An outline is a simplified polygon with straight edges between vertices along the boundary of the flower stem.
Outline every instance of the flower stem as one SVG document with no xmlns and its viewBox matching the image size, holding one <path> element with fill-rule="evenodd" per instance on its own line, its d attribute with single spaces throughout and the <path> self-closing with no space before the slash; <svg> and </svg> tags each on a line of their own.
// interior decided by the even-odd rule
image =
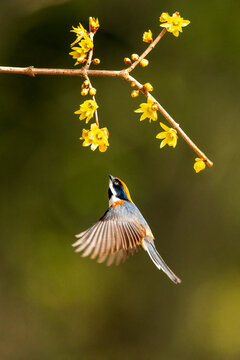
<svg viewBox="0 0 240 360">
<path fill-rule="evenodd" d="M 122 78 L 126 81 L 130 83 L 133 82 L 136 84 L 136 88 L 140 91 L 147 97 L 151 96 L 153 100 L 157 105 L 160 112 L 168 121 L 171 125 L 178 133 L 188 144 L 196 153 L 209 167 L 213 167 L 213 163 L 195 144 L 186 134 L 170 115 L 161 105 L 150 93 L 145 91 L 142 84 L 139 82 L 133 77 L 126 72 L 122 74 Z"/>
<path fill-rule="evenodd" d="M 89 81 L 89 87 L 90 89 L 93 88 L 92 84 L 87 74 L 87 70 L 88 71 L 92 61 L 93 53 L 93 48 L 89 51 L 88 56 L 88 57 L 86 65 L 84 67 L 85 72 L 86 72 L 84 76 L 85 78 L 85 79 Z M 93 42 L 94 34 L 91 30 L 90 19 L 89 17 L 89 36 L 92 42 Z M 99 129 L 99 122 L 97 109 L 96 108 L 94 115 L 95 115 L 96 123 Z M 96 102 L 95 96 L 93 94 L 92 97 L 95 102 Z"/>
</svg>

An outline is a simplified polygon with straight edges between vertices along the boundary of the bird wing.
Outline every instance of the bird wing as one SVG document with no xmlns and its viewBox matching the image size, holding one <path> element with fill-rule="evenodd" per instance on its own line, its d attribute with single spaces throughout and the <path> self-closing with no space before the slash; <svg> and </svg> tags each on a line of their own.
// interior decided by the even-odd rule
<svg viewBox="0 0 240 360">
<path fill-rule="evenodd" d="M 145 235 L 145 228 L 137 221 L 126 216 L 119 216 L 119 213 L 115 209 L 111 207 L 106 212 L 102 218 L 87 230 L 77 235 L 78 240 L 72 245 L 76 248 L 76 252 L 82 252 L 83 257 L 89 256 L 93 259 L 98 257 L 98 262 L 103 262 L 107 259 L 107 265 L 110 265 L 114 263 L 118 264 L 133 254 L 141 243 Z"/>
</svg>

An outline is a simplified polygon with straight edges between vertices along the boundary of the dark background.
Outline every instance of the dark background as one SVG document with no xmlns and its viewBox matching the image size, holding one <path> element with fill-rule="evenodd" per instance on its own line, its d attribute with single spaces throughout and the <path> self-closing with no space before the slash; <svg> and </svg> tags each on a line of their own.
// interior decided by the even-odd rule
<svg viewBox="0 0 240 360">
<path fill-rule="evenodd" d="M 195 154 L 183 140 L 179 139 L 176 149 L 169 148 L 159 149 L 160 141 L 154 138 L 160 130 L 159 121 L 150 125 L 147 120 L 140 123 L 140 115 L 133 112 L 145 98 L 131 99 L 129 85 L 117 79 L 103 78 L 92 79 L 97 90 L 101 126 L 107 126 L 110 132 L 110 147 L 105 154 L 83 148 L 79 139 L 84 122 L 80 122 L 74 112 L 83 100 L 80 94 L 82 79 L 75 77 L 29 77 L 21 75 L 1 74 L 0 79 L 1 238 L 0 245 L 0 359 L 18 359 L 59 359 L 153 359 L 176 360 L 205 359 L 240 359 L 240 302 L 239 183 L 240 179 L 239 156 L 239 47 L 239 1 L 163 1 L 103 1 L 5 0 L 0 2 L 0 64 L 6 66 L 73 67 L 73 60 L 68 54 L 74 36 L 69 30 L 80 22 L 86 27 L 89 15 L 99 17 L 101 27 L 95 38 L 94 54 L 101 59 L 100 69 L 122 69 L 124 57 L 134 52 L 141 53 L 147 45 L 142 42 L 142 33 L 150 28 L 156 36 L 159 31 L 159 17 L 162 11 L 177 11 L 192 22 L 177 39 L 168 33 L 148 57 L 150 64 L 147 68 L 134 70 L 133 75 L 141 81 L 153 83 L 153 94 L 198 145 L 214 161 L 214 167 L 196 175 L 193 169 Z M 163 273 L 158 271 L 143 250 L 122 266 L 109 268 L 75 254 L 71 246 L 74 234 L 84 230 L 102 215 L 107 206 L 108 173 L 124 179 L 130 189 L 132 197 L 148 221 L 156 238 L 156 244 L 163 257 L 183 281 L 181 285 L 175 287 Z M 159 113 L 159 120 L 167 123 Z"/>
</svg>

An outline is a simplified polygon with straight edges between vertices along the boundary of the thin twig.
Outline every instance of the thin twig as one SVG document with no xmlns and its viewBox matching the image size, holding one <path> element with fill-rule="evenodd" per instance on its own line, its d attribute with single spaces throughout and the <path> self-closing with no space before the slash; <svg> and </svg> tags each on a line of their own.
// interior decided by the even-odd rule
<svg viewBox="0 0 240 360">
<path fill-rule="evenodd" d="M 92 61 L 93 53 L 93 48 L 89 51 L 88 56 L 88 57 L 86 65 L 84 66 L 84 70 L 87 71 L 88 71 Z M 89 36 L 92 42 L 93 42 L 94 34 L 91 30 L 90 17 L 89 20 Z M 94 113 L 96 121 L 96 123 L 99 129 L 99 124 L 97 108 Z M 89 81 L 89 89 L 93 88 L 92 84 L 86 72 L 85 77 L 85 79 Z M 93 101 L 97 102 L 96 101 L 94 94 L 93 96 L 92 94 Z"/>
<path fill-rule="evenodd" d="M 125 70 L 129 73 L 139 64 L 141 60 L 145 58 L 152 50 L 165 34 L 167 32 L 166 28 L 164 28 L 155 39 L 147 48 L 132 65 Z"/>
<path fill-rule="evenodd" d="M 130 75 L 126 72 L 122 74 L 122 78 L 126 81 L 131 83 L 134 82 L 137 89 L 139 90 L 147 97 L 151 96 L 152 100 L 156 103 L 160 112 L 168 121 L 171 125 L 178 133 L 188 144 L 196 153 L 202 160 L 204 160 L 209 167 L 213 166 L 213 165 L 212 161 L 208 159 L 208 158 L 195 144 L 186 134 L 170 115 L 161 105 L 150 93 L 145 91 L 142 84 L 135 79 L 135 78 Z"/>
<path fill-rule="evenodd" d="M 91 64 L 93 53 L 93 48 L 89 51 L 88 56 L 88 57 L 86 65 L 84 67 L 85 70 L 88 70 Z M 93 44 L 94 33 L 91 30 L 90 17 L 89 20 L 89 37 Z"/>
</svg>

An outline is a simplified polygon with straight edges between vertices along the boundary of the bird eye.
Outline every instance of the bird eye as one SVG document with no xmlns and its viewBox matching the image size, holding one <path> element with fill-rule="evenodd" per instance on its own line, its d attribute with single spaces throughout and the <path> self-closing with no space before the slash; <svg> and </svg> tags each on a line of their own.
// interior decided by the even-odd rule
<svg viewBox="0 0 240 360">
<path fill-rule="evenodd" d="M 119 182 L 118 181 L 114 181 L 114 185 L 118 186 L 119 184 Z"/>
</svg>

